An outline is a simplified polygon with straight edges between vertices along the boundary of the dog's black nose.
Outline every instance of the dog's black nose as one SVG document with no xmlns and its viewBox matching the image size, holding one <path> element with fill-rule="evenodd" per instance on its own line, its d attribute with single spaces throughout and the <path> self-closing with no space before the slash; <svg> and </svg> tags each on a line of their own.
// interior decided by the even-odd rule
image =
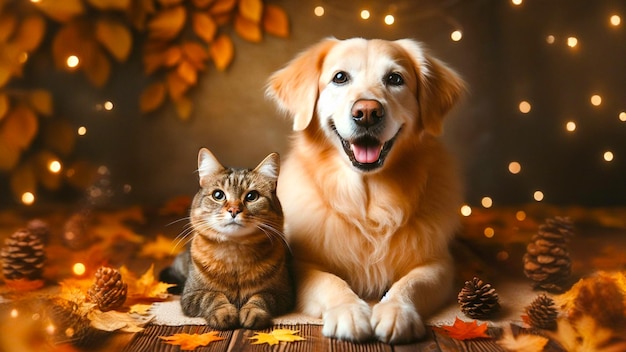
<svg viewBox="0 0 626 352">
<path fill-rule="evenodd" d="M 384 115 L 384 109 L 382 105 L 379 101 L 375 100 L 369 100 L 363 99 L 355 102 L 352 108 L 352 117 L 356 124 L 363 127 L 370 127 L 375 125 L 379 123 L 383 119 Z"/>
</svg>

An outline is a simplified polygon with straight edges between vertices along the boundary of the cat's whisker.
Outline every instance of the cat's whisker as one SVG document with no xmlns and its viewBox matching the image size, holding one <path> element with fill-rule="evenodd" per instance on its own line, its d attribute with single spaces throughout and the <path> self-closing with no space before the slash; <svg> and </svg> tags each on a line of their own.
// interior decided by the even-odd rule
<svg viewBox="0 0 626 352">
<path fill-rule="evenodd" d="M 184 221 L 189 221 L 191 219 L 190 216 L 186 216 L 188 217 L 185 217 L 172 221 L 164 226 L 168 227 L 166 226 L 171 226 L 177 223 Z"/>
</svg>

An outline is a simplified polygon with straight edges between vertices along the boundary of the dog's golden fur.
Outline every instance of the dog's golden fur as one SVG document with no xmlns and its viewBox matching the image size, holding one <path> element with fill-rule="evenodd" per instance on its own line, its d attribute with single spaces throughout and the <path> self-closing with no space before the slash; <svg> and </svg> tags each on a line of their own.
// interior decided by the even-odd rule
<svg viewBox="0 0 626 352">
<path fill-rule="evenodd" d="M 455 73 L 423 50 L 421 44 L 411 40 L 388 41 L 357 39 L 346 40 L 327 39 L 306 50 L 270 78 L 267 93 L 292 117 L 294 131 L 292 147 L 281 170 L 278 185 L 278 193 L 284 208 L 287 236 L 294 253 L 298 286 L 298 307 L 303 313 L 324 318 L 323 333 L 328 336 L 358 341 L 374 337 L 381 341 L 395 343 L 412 341 L 424 335 L 423 319 L 448 300 L 454 270 L 447 246 L 458 224 L 458 210 L 462 194 L 454 163 L 436 137 L 441 133 L 444 116 L 457 100 L 463 89 L 463 83 Z M 380 124 L 365 127 L 355 124 L 355 101 L 376 102 L 380 108 Z M 378 158 L 378 165 L 361 156 L 372 151 Z M 359 146 L 358 133 L 368 135 L 366 146 Z"/>
</svg>

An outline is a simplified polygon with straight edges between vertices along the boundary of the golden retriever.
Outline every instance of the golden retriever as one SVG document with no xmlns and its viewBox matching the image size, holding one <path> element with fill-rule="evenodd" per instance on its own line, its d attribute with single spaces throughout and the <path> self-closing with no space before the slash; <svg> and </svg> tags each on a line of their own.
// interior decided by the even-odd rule
<svg viewBox="0 0 626 352">
<path fill-rule="evenodd" d="M 287 237 L 296 260 L 297 306 L 302 313 L 323 318 L 323 335 L 355 341 L 375 339 L 389 343 L 404 343 L 418 339 L 425 334 L 424 318 L 448 300 L 454 274 L 448 245 L 458 224 L 458 214 L 462 193 L 454 163 L 436 137 L 442 132 L 443 118 L 460 96 L 465 86 L 459 76 L 425 51 L 420 43 L 407 39 L 392 41 L 356 38 L 344 40 L 330 38 L 310 47 L 269 78 L 266 94 L 292 117 L 294 134 L 292 147 L 281 169 L 278 184 L 278 194 L 284 208 Z"/>
</svg>

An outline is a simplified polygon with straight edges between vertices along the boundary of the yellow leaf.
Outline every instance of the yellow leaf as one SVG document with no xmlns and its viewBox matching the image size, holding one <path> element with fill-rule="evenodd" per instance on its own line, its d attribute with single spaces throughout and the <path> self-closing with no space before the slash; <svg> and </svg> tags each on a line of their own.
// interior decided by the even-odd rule
<svg viewBox="0 0 626 352">
<path fill-rule="evenodd" d="M 125 10 L 129 8 L 131 0 L 88 0 L 89 3 L 96 8 L 102 10 Z"/>
<path fill-rule="evenodd" d="M 166 87 L 162 82 L 157 82 L 148 86 L 142 93 L 140 97 L 140 111 L 143 113 L 151 112 L 159 108 L 163 103 L 165 99 Z"/>
<path fill-rule="evenodd" d="M 192 23 L 194 31 L 198 37 L 202 38 L 205 42 L 210 43 L 212 42 L 216 34 L 217 30 L 217 25 L 211 17 L 207 14 L 199 12 L 193 13 Z"/>
<path fill-rule="evenodd" d="M 42 12 L 54 20 L 61 22 L 66 22 L 73 18 L 73 17 L 84 13 L 84 9 L 83 4 L 81 0 L 63 0 L 61 1 L 41 1 L 33 2 L 34 5 L 40 8 Z"/>
<path fill-rule="evenodd" d="M 193 42 L 186 42 L 181 45 L 182 51 L 184 55 L 188 62 L 192 64 L 197 70 L 205 70 L 205 62 L 209 57 L 209 56 L 205 48 L 197 43 Z"/>
<path fill-rule="evenodd" d="M 185 60 L 184 60 L 178 65 L 177 70 L 178 75 L 190 85 L 195 85 L 197 82 L 197 70 L 192 64 Z"/>
<path fill-rule="evenodd" d="M 191 100 L 185 97 L 181 97 L 176 101 L 174 102 L 176 110 L 178 115 L 181 120 L 188 120 L 191 114 L 193 108 L 193 104 Z"/>
<path fill-rule="evenodd" d="M 239 15 L 235 17 L 234 27 L 235 25 L 235 30 L 240 37 L 248 41 L 253 42 L 260 42 L 262 39 L 262 35 L 261 30 L 259 24 L 252 21 L 242 16 Z"/>
<path fill-rule="evenodd" d="M 302 341 L 306 339 L 302 337 L 297 335 L 296 335 L 299 331 L 287 329 L 276 329 L 268 333 L 260 333 L 258 332 L 253 336 L 248 339 L 256 339 L 256 341 L 251 344 L 262 344 L 275 345 L 282 341 L 287 342 Z"/>
<path fill-rule="evenodd" d="M 39 45 L 44 37 L 46 26 L 44 19 L 41 16 L 33 14 L 23 19 L 15 36 L 13 41 L 23 50 L 29 52 L 35 50 Z"/>
<path fill-rule="evenodd" d="M 194 334 L 180 333 L 169 336 L 159 336 L 159 338 L 165 341 L 165 343 L 173 345 L 179 345 L 181 350 L 194 350 L 200 346 L 206 346 L 215 341 L 225 340 L 224 338 L 219 336 L 217 331 L 212 331 L 202 334 Z"/>
<path fill-rule="evenodd" d="M 10 182 L 11 190 L 13 194 L 16 199 L 21 199 L 22 194 L 26 192 L 30 192 L 34 194 L 36 187 L 36 178 L 35 171 L 31 164 L 26 163 L 21 165 L 13 171 L 10 177 Z"/>
<path fill-rule="evenodd" d="M 136 300 L 147 300 L 164 299 L 167 295 L 167 289 L 176 285 L 168 284 L 155 280 L 154 273 L 154 264 L 152 264 L 148 270 L 139 278 L 138 278 L 123 265 L 119 270 L 123 279 L 128 284 L 128 296 Z"/>
<path fill-rule="evenodd" d="M 16 27 L 17 21 L 15 14 L 8 11 L 0 11 L 0 42 L 6 42 L 10 38 L 14 31 Z"/>
<path fill-rule="evenodd" d="M 214 15 L 221 15 L 229 13 L 233 10 L 236 4 L 236 0 L 215 0 L 217 1 L 213 2 L 210 8 L 210 13 Z"/>
<path fill-rule="evenodd" d="M 73 126 L 67 119 L 59 119 L 54 123 L 48 123 L 43 130 L 43 138 L 44 146 L 61 155 L 66 156 L 70 155 L 74 148 L 76 140 L 76 134 Z"/>
<path fill-rule="evenodd" d="M 176 249 L 172 242 L 172 240 L 163 236 L 159 234 L 154 241 L 146 243 L 143 245 L 139 255 L 143 257 L 147 257 L 152 258 L 157 260 L 161 260 L 167 257 L 174 256 L 182 249 Z"/>
<path fill-rule="evenodd" d="M 210 54 L 213 60 L 215 65 L 218 70 L 223 71 L 229 66 L 233 59 L 234 53 L 234 47 L 231 39 L 226 35 L 221 35 L 213 43 L 210 48 Z"/>
<path fill-rule="evenodd" d="M 39 127 L 37 117 L 31 109 L 25 106 L 16 106 L 4 117 L 0 130 L 0 139 L 4 140 L 8 146 L 12 146 L 18 150 L 25 149 L 29 146 L 36 135 Z"/>
<path fill-rule="evenodd" d="M 10 108 L 10 101 L 7 95 L 3 93 L 0 93 L 0 120 L 1 122 Z"/>
<path fill-rule="evenodd" d="M 180 100 L 189 88 L 189 84 L 175 71 L 173 71 L 168 73 L 166 77 L 166 81 L 170 98 L 174 101 Z"/>
<path fill-rule="evenodd" d="M 41 89 L 36 89 L 28 92 L 28 100 L 31 107 L 37 112 L 43 115 L 50 116 L 53 112 L 52 101 L 52 97 L 49 91 Z"/>
<path fill-rule="evenodd" d="M 96 44 L 92 42 L 84 49 L 90 54 L 83 57 L 83 69 L 89 81 L 96 87 L 102 87 L 107 81 L 110 75 L 111 67 L 109 60 L 105 54 Z"/>
<path fill-rule="evenodd" d="M 543 351 L 545 346 L 549 340 L 545 337 L 537 335 L 525 334 L 519 334 L 516 336 L 513 335 L 510 325 L 506 325 L 503 329 L 503 335 L 496 343 L 508 351 L 515 352 L 538 352 Z"/>
<path fill-rule="evenodd" d="M 160 11 L 152 18 L 148 24 L 149 36 L 151 38 L 163 40 L 171 40 L 179 34 L 183 27 L 186 20 L 186 9 L 182 6 L 177 6 L 175 7 L 167 8 Z"/>
<path fill-rule="evenodd" d="M 99 19 L 96 23 L 96 27 L 95 34 L 97 39 L 113 56 L 118 62 L 122 62 L 126 60 L 131 52 L 132 44 L 132 37 L 128 28 L 119 22 L 111 19 Z"/>
<path fill-rule="evenodd" d="M 239 14 L 243 17 L 252 22 L 258 24 L 261 19 L 263 11 L 263 2 L 260 0 L 240 0 L 239 5 Z"/>
<path fill-rule="evenodd" d="M 132 313 L 143 315 L 147 315 L 152 307 L 152 305 L 150 304 L 135 304 L 131 306 L 129 310 L 129 314 L 134 314 Z"/>
<path fill-rule="evenodd" d="M 90 321 L 90 326 L 100 330 L 112 332 L 112 331 L 135 332 L 142 331 L 144 326 L 151 321 L 153 317 L 149 317 L 132 315 L 113 310 L 105 312 L 102 312 L 98 310 L 92 310 L 87 315 L 87 317 Z"/>
<path fill-rule="evenodd" d="M 213 1 L 214 0 L 192 0 L 193 5 L 197 8 L 202 9 L 203 9 L 209 6 Z"/>
<path fill-rule="evenodd" d="M 172 46 L 166 50 L 163 54 L 163 64 L 168 67 L 172 67 L 177 65 L 180 61 L 182 57 L 182 51 L 180 47 L 178 46 Z"/>
<path fill-rule="evenodd" d="M 281 8 L 275 5 L 269 4 L 265 6 L 263 17 L 263 26 L 265 31 L 270 34 L 274 35 L 278 37 L 285 38 L 289 36 L 289 23 L 287 15 L 285 11 Z"/>
</svg>

